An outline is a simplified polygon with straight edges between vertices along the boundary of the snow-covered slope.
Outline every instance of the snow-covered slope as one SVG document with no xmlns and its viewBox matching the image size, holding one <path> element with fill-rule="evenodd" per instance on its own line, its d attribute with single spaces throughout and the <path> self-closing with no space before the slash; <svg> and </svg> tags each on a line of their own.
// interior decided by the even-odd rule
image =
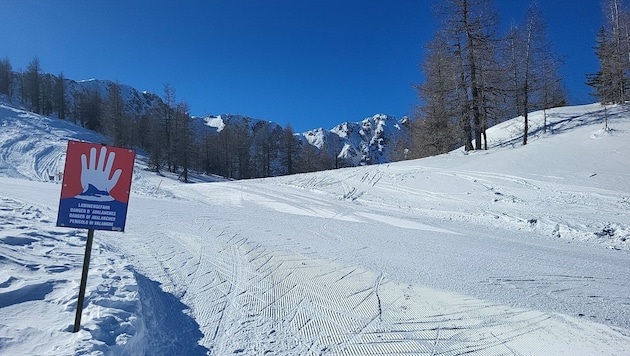
<svg viewBox="0 0 630 356">
<path fill-rule="evenodd" d="M 93 142 L 106 142 L 105 137 L 88 131 L 68 122 L 31 113 L 0 102 L 0 171 L 2 176 L 42 181 L 59 178 L 58 174 L 63 171 L 67 138 L 73 138 Z"/>
<path fill-rule="evenodd" d="M 611 131 L 603 131 L 600 105 L 562 108 L 548 111 L 549 132 L 541 132 L 542 113 L 530 114 L 532 133 L 527 147 L 519 144 L 522 123 L 518 118 L 489 129 L 490 151 L 466 153 L 458 150 L 446 155 L 420 160 L 258 180 L 188 184 L 144 171 L 141 164 L 135 169 L 126 233 L 96 231 L 81 332 L 71 334 L 86 231 L 54 227 L 60 187 L 47 176 L 61 165 L 66 138 L 100 140 L 83 129 L 6 106 L 0 106 L 0 198 L 0 342 L 0 354 L 74 355 L 269 354 L 513 354 L 624 355 L 630 347 L 630 213 L 630 160 L 629 149 L 630 115 L 623 106 L 609 109 Z"/>
<path fill-rule="evenodd" d="M 81 105 L 80 101 L 90 96 L 89 93 L 96 93 L 100 96 L 100 100 L 106 99 L 113 85 L 118 85 L 125 105 L 125 113 L 132 115 L 142 115 L 157 111 L 163 103 L 161 98 L 156 94 L 145 91 L 141 91 L 128 85 L 107 80 L 91 79 L 78 81 L 64 78 L 64 89 L 63 93 L 65 98 L 66 116 L 71 116 L 70 112 L 78 110 Z M 18 103 L 22 102 L 21 94 L 20 90 L 14 90 L 10 100 L 1 100 L 14 103 Z M 47 81 L 53 82 L 57 80 L 56 76 L 44 73 L 43 75 Z M 12 88 L 18 88 L 22 85 L 17 82 L 17 76 L 15 76 Z M 9 99 L 3 95 L 5 99 Z"/>
<path fill-rule="evenodd" d="M 104 100 L 108 95 L 113 85 L 118 85 L 120 89 L 122 98 L 126 106 L 125 108 L 126 112 L 136 115 L 142 115 L 148 113 L 157 111 L 162 103 L 162 99 L 156 94 L 145 91 L 141 91 L 131 86 L 106 80 L 89 79 L 80 81 L 66 80 L 67 93 L 68 93 L 69 106 L 73 105 L 72 99 L 78 97 L 78 94 L 85 94 L 90 91 L 96 91 Z"/>
</svg>

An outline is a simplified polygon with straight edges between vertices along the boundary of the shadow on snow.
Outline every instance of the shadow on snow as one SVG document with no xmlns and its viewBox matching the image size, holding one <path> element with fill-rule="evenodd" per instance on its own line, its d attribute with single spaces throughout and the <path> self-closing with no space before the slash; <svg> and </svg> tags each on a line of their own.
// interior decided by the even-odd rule
<svg viewBox="0 0 630 356">
<path fill-rule="evenodd" d="M 546 128 L 542 126 L 530 128 L 528 133 L 528 137 L 534 137 L 547 132 L 553 134 L 559 134 L 579 126 L 590 125 L 604 123 L 604 109 L 593 112 L 589 112 L 585 114 L 575 115 L 570 115 L 559 113 L 548 113 L 548 120 L 554 117 L 555 121 L 548 121 Z M 496 145 L 496 147 L 504 147 L 513 146 L 522 142 L 523 140 L 523 134 L 521 129 L 520 134 L 510 139 L 508 139 Z M 609 109 L 607 116 L 610 124 L 610 121 L 627 114 L 625 110 L 616 112 Z"/>
<path fill-rule="evenodd" d="M 146 351 L 153 355 L 206 355 L 209 350 L 197 343 L 203 336 L 196 321 L 184 312 L 189 308 L 173 295 L 162 290 L 159 283 L 150 279 L 143 275 L 135 272 L 135 278 L 138 285 L 142 308 L 142 315 L 145 323 Z"/>
</svg>

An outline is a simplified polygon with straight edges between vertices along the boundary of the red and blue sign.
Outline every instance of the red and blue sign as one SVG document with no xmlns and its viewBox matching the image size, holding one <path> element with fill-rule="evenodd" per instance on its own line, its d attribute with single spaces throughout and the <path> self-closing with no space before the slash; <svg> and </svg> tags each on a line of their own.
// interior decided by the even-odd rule
<svg viewBox="0 0 630 356">
<path fill-rule="evenodd" d="M 124 231 L 135 157 L 135 150 L 70 140 L 68 144 L 57 223 L 57 226 L 66 227 L 83 228 L 97 230 Z"/>
</svg>

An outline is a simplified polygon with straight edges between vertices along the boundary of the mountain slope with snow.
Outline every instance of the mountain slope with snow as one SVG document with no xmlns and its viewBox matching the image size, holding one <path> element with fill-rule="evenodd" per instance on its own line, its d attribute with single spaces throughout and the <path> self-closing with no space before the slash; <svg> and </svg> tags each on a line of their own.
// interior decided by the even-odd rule
<svg viewBox="0 0 630 356">
<path fill-rule="evenodd" d="M 96 231 L 81 332 L 71 334 L 86 231 L 54 227 L 60 188 L 49 176 L 62 164 L 66 138 L 100 140 L 78 127 L 2 105 L 0 109 L 0 248 L 0 354 L 101 355 L 106 354 L 346 354 L 591 354 L 624 355 L 630 346 L 630 241 L 630 156 L 628 152 L 630 115 L 624 107 L 609 108 L 611 132 L 602 130 L 602 108 L 598 105 L 561 108 L 548 111 L 549 132 L 542 132 L 542 113 L 530 114 L 532 133 L 528 146 L 519 145 L 522 120 L 517 118 L 489 129 L 490 151 L 468 152 L 460 151 L 426 159 L 257 180 L 186 184 L 144 170 L 141 157 L 134 172 L 126 233 Z"/>
<path fill-rule="evenodd" d="M 48 180 L 52 177 L 58 179 L 63 170 L 65 159 L 65 152 L 68 138 L 93 142 L 106 142 L 106 137 L 91 132 L 69 122 L 31 113 L 0 102 L 0 171 L 2 176 L 16 178 L 43 181 Z"/>
<path fill-rule="evenodd" d="M 344 166 L 350 167 L 355 166 L 387 163 L 397 159 L 395 150 L 399 141 L 405 141 L 409 139 L 408 125 L 408 117 L 399 120 L 392 116 L 384 114 L 378 114 L 371 117 L 366 118 L 359 122 L 345 122 L 330 129 L 320 128 L 294 134 L 301 141 L 302 146 L 311 145 L 318 150 L 322 150 L 332 157 L 336 157 L 342 161 Z M 220 132 L 227 127 L 235 128 L 240 127 L 247 127 L 251 135 L 255 137 L 256 133 L 255 126 L 262 121 L 239 115 L 218 115 L 199 118 L 194 118 L 193 123 L 196 132 L 201 134 L 206 133 L 214 134 Z M 284 130 L 280 125 L 269 121 L 270 130 Z"/>
<path fill-rule="evenodd" d="M 337 157 L 343 167 L 376 164 L 398 160 L 396 150 L 398 142 L 410 140 L 407 128 L 408 118 L 404 117 L 400 120 L 385 114 L 378 114 L 358 122 L 345 122 L 330 129 L 319 128 L 295 134 L 304 148 L 309 145 L 308 149 L 324 150 L 329 157 Z M 130 120 L 137 120 L 141 117 L 158 117 L 164 113 L 165 103 L 157 94 L 139 90 L 131 86 L 107 80 L 90 79 L 77 81 L 69 79 L 63 79 L 63 91 L 55 86 L 55 95 L 51 91 L 44 95 L 43 104 L 46 108 L 44 112 L 57 113 L 58 117 L 71 118 L 75 121 L 84 121 L 83 125 L 93 128 L 98 127 L 98 118 L 113 87 L 118 86 L 123 103 L 125 116 Z M 275 122 L 256 119 L 241 115 L 221 114 L 222 115 L 193 116 L 191 126 L 198 139 L 203 140 L 203 136 L 216 134 L 227 128 L 242 134 L 242 129 L 247 128 L 251 139 L 256 140 L 256 127 L 263 123 L 268 124 L 269 131 L 283 131 L 282 127 Z M 7 101 L 18 105 L 29 101 L 21 97 L 23 90 L 14 90 L 9 98 L 4 95 L 0 96 L 0 101 Z M 50 74 L 42 74 L 51 87 L 59 78 Z M 18 76 L 14 76 L 13 88 L 21 88 Z M 63 95 L 64 104 L 56 103 L 56 95 Z M 275 172 L 271 175 L 281 175 L 283 172 Z M 279 145 L 279 138 L 274 139 L 278 141 L 273 145 Z"/>
<path fill-rule="evenodd" d="M 347 166 L 355 166 L 387 163 L 395 160 L 396 141 L 409 139 L 406 125 L 407 119 L 398 120 L 393 116 L 382 114 L 378 114 L 371 117 L 366 118 L 360 122 L 345 122 L 336 126 L 330 130 L 321 129 L 311 130 L 301 134 L 307 142 L 320 149 L 326 149 L 345 161 Z"/>
</svg>

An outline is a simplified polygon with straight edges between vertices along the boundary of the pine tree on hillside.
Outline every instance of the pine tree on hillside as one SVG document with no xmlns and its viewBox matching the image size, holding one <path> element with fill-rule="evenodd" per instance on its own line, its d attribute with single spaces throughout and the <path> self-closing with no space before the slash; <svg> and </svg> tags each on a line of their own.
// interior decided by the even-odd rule
<svg viewBox="0 0 630 356">
<path fill-rule="evenodd" d="M 325 169 L 336 169 L 346 167 L 348 166 L 348 162 L 340 156 L 341 152 L 344 147 L 344 143 L 342 138 L 336 134 L 332 134 L 327 137 L 321 150 L 326 153 L 327 157 L 324 158 L 329 162 Z"/>
<path fill-rule="evenodd" d="M 543 15 L 539 8 L 534 3 L 528 10 L 525 23 L 522 27 L 513 27 L 508 36 L 508 43 L 511 62 L 509 66 L 510 80 L 512 84 L 512 93 L 517 110 L 517 115 L 522 115 L 524 119 L 523 134 L 523 145 L 526 145 L 529 133 L 529 112 L 540 108 L 545 109 L 556 104 L 550 90 L 562 90 L 561 86 L 552 85 L 561 81 L 555 69 L 559 61 L 551 48 L 551 43 L 547 40 L 546 25 L 543 19 Z M 556 101 L 562 94 L 558 93 L 555 97 Z"/>
<path fill-rule="evenodd" d="M 4 57 L 6 58 L 0 60 L 0 93 L 8 96 L 10 101 L 12 95 L 12 91 L 13 73 L 11 64 L 8 57 Z"/>
<path fill-rule="evenodd" d="M 251 143 L 253 157 L 252 158 L 252 173 L 253 177 L 267 177 L 272 176 L 272 163 L 275 159 L 277 155 L 277 151 L 278 133 L 269 122 L 264 121 L 260 121 L 254 124 Z"/>
<path fill-rule="evenodd" d="M 149 162 L 151 170 L 159 173 L 163 167 L 165 157 L 166 145 L 166 139 L 165 132 L 161 118 L 163 114 L 162 104 L 154 109 L 154 111 L 143 115 L 141 122 L 146 122 L 142 131 L 146 133 L 144 137 L 146 144 L 141 146 L 147 150 L 149 155 Z"/>
<path fill-rule="evenodd" d="M 284 128 L 283 132 L 280 145 L 280 151 L 281 159 L 283 166 L 285 170 L 285 174 L 289 175 L 297 173 L 299 158 L 300 149 L 300 145 L 299 141 L 295 136 L 292 126 L 288 123 Z"/>
<path fill-rule="evenodd" d="M 109 87 L 107 97 L 105 98 L 104 109 L 102 124 L 102 131 L 112 139 L 114 145 L 121 147 L 130 147 L 131 143 L 129 137 L 130 126 L 128 124 L 128 119 L 125 112 L 125 104 L 122 95 L 119 83 L 112 83 Z"/>
<path fill-rule="evenodd" d="M 320 155 L 320 151 L 316 147 L 312 145 L 305 141 L 300 154 L 301 159 L 300 159 L 298 167 L 298 171 L 302 173 L 307 172 L 312 172 L 320 170 L 322 165 L 322 159 Z"/>
<path fill-rule="evenodd" d="M 237 179 L 251 178 L 250 150 L 251 144 L 251 136 L 249 126 L 249 118 L 240 118 L 233 120 L 231 130 L 232 136 L 232 140 L 229 146 L 229 150 L 231 151 L 234 162 L 233 177 Z"/>
<path fill-rule="evenodd" d="M 599 62 L 599 69 L 597 73 L 586 75 L 586 84 L 592 87 L 595 91 L 593 95 L 604 105 L 625 103 L 630 97 L 629 91 L 630 87 L 630 13 L 622 7 L 620 0 L 607 0 L 602 2 L 606 23 L 598 32 L 594 49 Z"/>
<path fill-rule="evenodd" d="M 624 80 L 617 67 L 615 59 L 615 52 L 614 45 L 609 34 L 603 26 L 598 33 L 597 39 L 597 43 L 595 47 L 595 53 L 599 61 L 600 69 L 596 74 L 587 74 L 587 85 L 593 87 L 595 91 L 594 96 L 603 104 L 612 104 L 622 102 L 624 85 Z"/>
<path fill-rule="evenodd" d="M 75 122 L 77 122 L 84 127 L 93 131 L 101 132 L 101 119 L 103 107 L 103 101 L 98 91 L 92 89 L 78 93 L 74 100 L 76 108 L 75 109 Z"/>
<path fill-rule="evenodd" d="M 175 172 L 177 169 L 175 161 L 175 156 L 173 140 L 173 132 L 175 124 L 175 108 L 176 104 L 175 95 L 175 89 L 170 84 L 166 83 L 164 86 L 164 91 L 163 104 L 164 102 L 162 117 L 162 127 L 164 131 L 163 135 L 164 137 L 166 159 L 167 167 L 169 172 Z"/>
<path fill-rule="evenodd" d="M 602 3 L 607 24 L 607 30 L 609 34 L 609 39 L 610 50 L 608 64 L 615 78 L 616 94 L 619 97 L 613 98 L 615 103 L 624 103 L 630 96 L 629 90 L 630 82 L 628 75 L 630 68 L 630 13 L 622 7 L 621 0 L 605 0 Z"/>
<path fill-rule="evenodd" d="M 607 105 L 618 103 L 623 96 L 622 86 L 623 80 L 616 69 L 614 57 L 614 46 L 606 30 L 602 27 L 598 34 L 595 51 L 600 63 L 600 70 L 594 74 L 587 74 L 587 80 L 586 84 L 594 88 L 595 92 L 594 95 L 604 107 L 605 129 L 608 129 L 607 120 Z"/>
<path fill-rule="evenodd" d="M 62 71 L 55 79 L 53 93 L 54 103 L 54 107 L 57 114 L 58 118 L 62 119 L 66 119 L 67 109 L 68 111 L 67 105 L 67 101 L 65 79 Z"/>
<path fill-rule="evenodd" d="M 54 89 L 54 76 L 47 73 L 45 73 L 40 76 L 41 78 L 40 92 L 41 92 L 40 96 L 41 114 L 48 116 L 53 114 L 54 108 L 54 99 L 53 95 Z"/>
<path fill-rule="evenodd" d="M 29 104 L 31 110 L 36 113 L 42 113 L 41 108 L 41 77 L 40 79 L 41 71 L 40 60 L 35 56 L 32 61 L 28 64 L 27 69 L 23 76 L 22 93 L 22 100 Z"/>
<path fill-rule="evenodd" d="M 458 74 L 459 86 L 454 92 L 460 102 L 460 106 L 464 111 L 461 116 L 466 150 L 482 149 L 482 141 L 491 116 L 498 105 L 498 92 L 494 80 L 493 72 L 498 72 L 499 65 L 496 61 L 498 39 L 496 35 L 496 30 L 498 22 L 496 13 L 492 6 L 492 0 L 446 0 L 440 4 L 439 11 L 444 21 L 444 32 L 450 49 L 456 55 L 458 68 L 454 74 Z M 474 138 L 475 146 L 471 145 Z"/>
<path fill-rule="evenodd" d="M 408 158 L 417 158 L 444 153 L 454 148 L 455 140 L 453 136 L 453 126 L 463 117 L 468 117 L 462 108 L 459 93 L 460 77 L 457 57 L 450 49 L 444 32 L 438 32 L 426 46 L 427 51 L 424 61 L 420 64 L 426 80 L 415 88 L 422 103 L 415 118 L 411 125 L 412 145 Z M 463 124 L 468 125 L 469 121 Z"/>
<path fill-rule="evenodd" d="M 191 156 L 193 149 L 192 135 L 190 122 L 189 107 L 185 101 L 177 104 L 174 111 L 174 122 L 172 134 L 172 149 L 175 167 L 181 167 L 182 171 L 179 176 L 179 179 L 184 182 L 189 182 L 189 170 L 191 167 Z"/>
</svg>

